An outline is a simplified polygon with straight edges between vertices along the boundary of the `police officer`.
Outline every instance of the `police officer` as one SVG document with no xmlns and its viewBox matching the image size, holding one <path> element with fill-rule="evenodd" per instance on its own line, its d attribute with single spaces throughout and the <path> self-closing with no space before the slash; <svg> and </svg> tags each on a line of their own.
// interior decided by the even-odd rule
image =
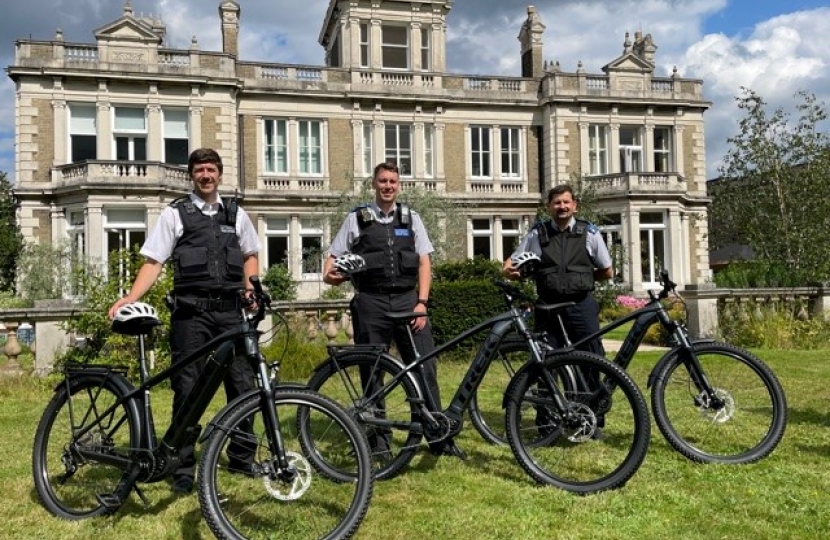
<svg viewBox="0 0 830 540">
<path fill-rule="evenodd" d="M 392 163 L 381 163 L 375 167 L 372 184 L 375 191 L 375 203 L 359 206 L 348 214 L 329 249 L 329 255 L 324 265 L 324 283 L 338 285 L 349 279 L 335 268 L 333 261 L 339 256 L 349 253 L 361 255 L 366 262 L 366 270 L 353 276 L 356 293 L 350 304 L 356 344 L 390 344 L 393 340 L 407 363 L 415 360 L 406 329 L 396 325 L 382 314 L 389 312 L 413 311 L 426 313 L 431 283 L 431 254 L 434 250 L 420 216 L 404 204 L 396 203 L 400 188 L 398 167 Z M 422 355 L 435 349 L 428 317 L 416 317 L 410 323 L 417 352 Z M 440 408 L 440 397 L 437 379 L 437 362 L 433 359 L 422 364 L 421 375 Z M 465 460 L 466 456 L 450 438 L 430 445 L 431 453 L 438 455 L 452 455 Z M 374 452 L 384 452 L 387 444 L 381 437 L 371 442 Z"/>
<path fill-rule="evenodd" d="M 548 209 L 552 218 L 538 223 L 524 237 L 514 253 L 533 252 L 541 258 L 539 269 L 535 276 L 538 296 L 541 302 L 548 304 L 572 301 L 576 304 L 560 313 L 567 336 L 573 343 L 599 330 L 599 305 L 591 293 L 595 282 L 607 280 L 613 277 L 612 260 L 598 228 L 589 222 L 575 218 L 577 203 L 571 185 L 562 184 L 552 188 L 548 194 Z M 535 314 L 536 331 L 546 330 L 554 346 L 561 347 L 566 345 L 557 315 L 548 316 L 545 312 L 537 310 Z M 579 348 L 604 356 L 605 352 L 601 341 L 598 337 Z M 503 274 L 510 279 L 518 279 L 520 275 L 509 258 L 504 262 Z M 602 428 L 602 419 L 598 419 L 598 425 Z M 594 436 L 601 437 L 599 430 Z"/>
<path fill-rule="evenodd" d="M 213 337 L 232 328 L 240 322 L 243 299 L 238 291 L 250 286 L 249 278 L 258 274 L 259 240 L 250 218 L 234 199 L 223 201 L 218 192 L 223 170 L 222 160 L 216 151 L 206 148 L 193 150 L 188 159 L 188 172 L 193 183 L 193 191 L 189 196 L 175 200 L 162 211 L 157 224 L 140 250 L 145 259 L 128 294 L 114 303 L 108 312 L 111 319 L 122 305 L 139 300 L 156 282 L 166 261 L 171 258 L 174 277 L 174 291 L 170 297 L 171 313 L 170 341 L 172 361 L 199 347 Z M 199 435 L 191 433 L 190 443 L 180 451 L 178 468 L 173 472 L 173 492 L 186 493 L 192 491 L 195 473 L 194 444 Z M 240 356 L 230 367 L 224 381 L 227 400 L 231 400 L 253 387 L 253 374 L 249 365 Z M 171 380 L 173 391 L 173 418 L 178 413 L 202 370 L 200 363 L 196 361 L 175 374 Z M 228 448 L 229 470 L 250 475 L 254 470 L 253 457 L 254 449 L 240 440 L 232 441 Z"/>
</svg>

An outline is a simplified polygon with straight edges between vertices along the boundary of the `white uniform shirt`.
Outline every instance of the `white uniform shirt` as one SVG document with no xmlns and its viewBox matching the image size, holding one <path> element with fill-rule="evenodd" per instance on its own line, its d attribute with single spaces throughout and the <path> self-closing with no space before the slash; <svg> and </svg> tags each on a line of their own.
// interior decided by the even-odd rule
<svg viewBox="0 0 830 540">
<path fill-rule="evenodd" d="M 166 206 L 162 212 L 156 225 L 147 238 L 140 252 L 145 257 L 156 261 L 162 264 L 169 259 L 176 244 L 185 231 L 177 208 Z M 260 246 L 258 236 L 248 215 L 242 208 L 238 207 L 235 227 L 241 250 L 245 256 L 253 255 L 259 252 Z M 189 197 L 196 207 L 206 216 L 213 216 L 224 206 L 220 196 L 215 204 L 209 204 L 192 192 Z"/>
</svg>

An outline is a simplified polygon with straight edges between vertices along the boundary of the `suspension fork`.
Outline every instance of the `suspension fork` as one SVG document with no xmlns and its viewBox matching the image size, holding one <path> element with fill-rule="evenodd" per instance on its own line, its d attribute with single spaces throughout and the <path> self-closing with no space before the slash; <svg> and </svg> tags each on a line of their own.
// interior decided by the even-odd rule
<svg viewBox="0 0 830 540">
<path fill-rule="evenodd" d="M 717 396 L 714 388 L 709 381 L 701 364 L 695 352 L 694 346 L 689 339 L 686 331 L 684 327 L 678 323 L 671 321 L 670 323 L 673 327 L 673 333 L 678 342 L 679 346 L 678 352 L 681 356 L 681 359 L 688 372 L 693 384 L 699 393 L 704 393 L 708 396 L 710 404 L 714 407 L 719 407 L 723 404 Z"/>
</svg>

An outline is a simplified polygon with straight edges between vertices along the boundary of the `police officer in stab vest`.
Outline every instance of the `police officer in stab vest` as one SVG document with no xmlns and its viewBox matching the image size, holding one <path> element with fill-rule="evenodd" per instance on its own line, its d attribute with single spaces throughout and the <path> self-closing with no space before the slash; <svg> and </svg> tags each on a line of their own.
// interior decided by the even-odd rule
<svg viewBox="0 0 830 540">
<path fill-rule="evenodd" d="M 240 323 L 243 298 L 239 291 L 250 286 L 249 278 L 258 274 L 259 241 L 251 220 L 234 199 L 224 200 L 217 194 L 223 171 L 222 159 L 215 150 L 203 148 L 192 151 L 188 161 L 188 169 L 194 188 L 189 196 L 174 201 L 162 211 L 157 224 L 148 237 L 140 253 L 146 258 L 128 294 L 114 303 L 108 312 L 111 319 L 122 305 L 139 300 L 156 282 L 166 260 L 171 259 L 174 276 L 174 291 L 170 297 L 171 315 L 170 342 L 173 363 L 210 339 Z M 194 444 L 199 435 L 191 433 L 191 443 L 181 450 L 179 466 L 173 476 L 173 491 L 183 493 L 190 492 L 193 487 L 195 468 Z M 203 367 L 196 361 L 174 375 L 171 380 L 174 393 L 173 418 L 179 412 L 186 397 L 191 391 L 199 391 L 194 385 Z M 249 365 L 239 357 L 230 367 L 224 381 L 227 400 L 231 400 L 253 387 L 253 374 Z M 239 437 L 228 446 L 229 471 L 250 475 L 254 470 L 253 458 L 254 448 Z"/>
<path fill-rule="evenodd" d="M 599 306 L 592 293 L 595 281 L 604 281 L 613 278 L 612 260 L 598 228 L 589 222 L 574 218 L 577 206 L 572 187 L 566 183 L 551 188 L 548 195 L 548 209 L 553 219 L 541 221 L 526 234 L 513 254 L 532 251 L 542 259 L 539 269 L 535 276 L 539 301 L 548 304 L 573 301 L 575 305 L 560 313 L 568 337 L 572 343 L 599 330 Z M 565 346 L 564 337 L 556 315 L 549 316 L 538 310 L 535 314 L 536 331 L 546 330 L 555 347 Z M 605 352 L 601 340 L 597 338 L 582 345 L 582 349 L 604 356 Z M 503 274 L 510 279 L 517 279 L 521 276 L 508 257 L 503 266 Z"/>
<path fill-rule="evenodd" d="M 366 270 L 353 276 L 356 293 L 350 305 L 356 343 L 390 345 L 393 338 L 406 363 L 415 359 L 406 330 L 384 316 L 386 312 L 426 312 L 431 284 L 431 264 L 430 255 L 434 250 L 419 215 L 403 204 L 395 203 L 400 190 L 398 166 L 391 163 L 381 163 L 374 169 L 375 203 L 360 206 L 349 213 L 331 245 L 324 267 L 324 281 L 331 285 L 338 285 L 349 279 L 334 267 L 334 259 L 347 253 L 359 254 L 366 262 Z M 421 356 L 435 349 L 428 317 L 417 317 L 411 323 L 415 344 Z M 436 363 L 434 359 L 423 363 L 421 373 L 425 384 L 440 405 Z M 430 445 L 432 453 L 438 455 L 452 455 L 462 459 L 466 457 L 450 438 Z M 382 455 L 388 448 L 383 437 L 376 437 L 370 441 L 374 453 Z M 363 385 L 369 385 L 370 381 L 364 380 Z"/>
</svg>

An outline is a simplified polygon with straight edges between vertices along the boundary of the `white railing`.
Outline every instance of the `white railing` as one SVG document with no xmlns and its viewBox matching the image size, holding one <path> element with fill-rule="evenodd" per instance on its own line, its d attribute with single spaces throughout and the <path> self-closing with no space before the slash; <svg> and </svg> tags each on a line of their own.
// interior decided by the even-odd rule
<svg viewBox="0 0 830 540">
<path fill-rule="evenodd" d="M 68 45 L 64 47 L 64 59 L 68 61 L 97 62 L 98 60 L 98 51 L 97 46 Z"/>
<path fill-rule="evenodd" d="M 159 65 L 182 66 L 189 66 L 191 63 L 190 54 L 186 52 L 159 52 L 158 57 L 158 61 Z"/>
<path fill-rule="evenodd" d="M 279 191 L 324 191 L 328 182 L 322 178 L 288 178 L 266 177 L 260 177 L 260 183 L 263 189 Z"/>
</svg>

